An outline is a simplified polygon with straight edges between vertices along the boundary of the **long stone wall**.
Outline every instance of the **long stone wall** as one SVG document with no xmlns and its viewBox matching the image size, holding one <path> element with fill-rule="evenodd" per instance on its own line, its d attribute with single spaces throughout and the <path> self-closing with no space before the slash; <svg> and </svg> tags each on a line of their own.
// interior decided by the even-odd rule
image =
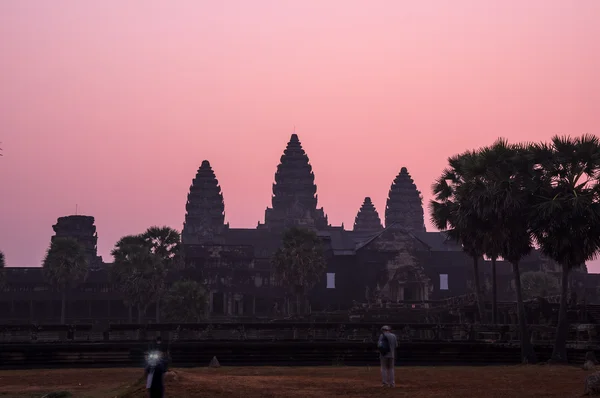
<svg viewBox="0 0 600 398">
<path fill-rule="evenodd" d="M 170 365 L 177 367 L 206 367 L 215 355 L 222 366 L 316 366 L 320 365 L 337 366 L 367 365 L 378 366 L 379 356 L 374 343 L 348 342 L 183 342 L 168 345 Z M 148 343 L 117 343 L 97 344 L 81 343 L 83 344 L 20 344 L 0 346 L 0 369 L 16 369 L 92 367 L 144 367 L 144 356 L 148 349 Z M 520 347 L 478 343 L 435 342 L 429 343 L 401 342 L 398 348 L 397 355 L 402 364 L 421 365 L 429 365 L 518 364 L 520 360 Z M 569 348 L 567 356 L 572 364 L 582 364 L 587 349 Z M 551 346 L 535 347 L 539 361 L 548 361 L 552 350 Z"/>
</svg>

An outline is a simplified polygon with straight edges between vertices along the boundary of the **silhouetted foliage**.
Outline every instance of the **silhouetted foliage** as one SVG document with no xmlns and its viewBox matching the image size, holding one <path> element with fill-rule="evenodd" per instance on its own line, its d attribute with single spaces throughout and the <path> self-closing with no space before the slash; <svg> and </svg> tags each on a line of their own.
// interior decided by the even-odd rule
<svg viewBox="0 0 600 398">
<path fill-rule="evenodd" d="M 522 361 L 528 363 L 537 362 L 536 356 L 530 341 L 525 309 L 521 290 L 520 261 L 532 251 L 532 239 L 529 228 L 529 218 L 531 210 L 536 172 L 528 146 L 511 144 L 503 139 L 499 139 L 490 146 L 479 149 L 476 155 L 476 161 L 469 164 L 473 167 L 468 172 L 470 180 L 477 181 L 469 194 L 474 204 L 474 210 L 487 226 L 482 233 L 488 236 L 484 244 L 494 240 L 501 242 L 494 249 L 501 249 L 499 254 L 512 265 L 516 292 L 519 324 L 521 339 Z"/>
<path fill-rule="evenodd" d="M 466 172 L 472 167 L 469 163 L 474 163 L 476 154 L 472 152 L 466 152 L 448 159 L 449 166 L 435 182 L 431 187 L 435 198 L 429 203 L 432 224 L 440 230 L 446 231 L 448 236 L 462 246 L 464 250 L 473 260 L 475 292 L 477 300 L 480 321 L 485 321 L 485 309 L 478 264 L 484 253 L 484 235 L 482 234 L 483 222 L 473 209 L 474 205 L 471 200 L 470 193 L 472 189 L 469 185 L 473 184 Z"/>
<path fill-rule="evenodd" d="M 150 249 L 151 253 L 158 257 L 162 264 L 162 277 L 164 282 L 169 272 L 183 268 L 183 259 L 181 253 L 181 236 L 179 232 L 172 228 L 165 226 L 161 227 L 154 226 L 147 229 L 141 236 L 145 243 Z M 165 284 L 163 283 L 157 287 L 155 302 L 156 302 L 156 322 L 160 322 L 159 316 L 160 312 L 160 302 L 165 292 Z"/>
<path fill-rule="evenodd" d="M 560 293 L 560 287 L 559 280 L 555 277 L 543 271 L 530 271 L 521 274 L 521 286 L 524 299 L 528 300 L 540 297 L 554 296 Z"/>
<path fill-rule="evenodd" d="M 179 232 L 169 227 L 155 227 L 148 228 L 143 234 L 125 236 L 118 241 L 111 253 L 115 260 L 111 268 L 111 278 L 125 295 L 126 304 L 131 307 L 135 306 L 138 310 L 138 322 L 142 322 L 142 318 L 150 304 L 157 303 L 156 321 L 159 322 L 160 301 L 165 292 L 166 277 L 169 271 L 180 268 L 182 263 L 181 253 L 181 241 Z"/>
<path fill-rule="evenodd" d="M 535 174 L 530 152 L 525 146 L 509 144 L 506 140 L 500 139 L 490 146 L 474 151 L 469 151 L 449 159 L 450 166 L 434 184 L 433 189 L 436 200 L 431 202 L 432 220 L 438 229 L 447 230 L 450 236 L 462 244 L 465 251 L 475 258 L 485 254 L 491 255 L 495 260 L 499 255 L 512 264 L 516 288 L 523 361 L 531 363 L 536 361 L 534 352 L 530 342 L 521 290 L 519 264 L 520 260 L 532 250 L 532 241 L 529 229 L 529 218 L 532 202 L 533 179 Z M 482 296 L 476 270 L 475 283 L 480 303 Z M 479 313 L 483 313 L 482 304 Z"/>
<path fill-rule="evenodd" d="M 206 318 L 208 306 L 208 291 L 203 285 L 193 280 L 182 280 L 174 283 L 166 292 L 163 302 L 163 310 L 165 318 L 169 321 L 174 322 L 192 323 L 201 321 Z"/>
<path fill-rule="evenodd" d="M 566 346 L 568 329 L 567 308 L 567 300 L 570 271 L 595 258 L 600 248 L 600 140 L 594 135 L 585 135 L 575 138 L 554 136 L 550 143 L 532 145 L 531 149 L 537 168 L 535 201 L 530 220 L 532 232 L 543 254 L 562 266 L 561 295 L 557 335 L 552 357 L 555 362 L 567 363 Z"/>
<path fill-rule="evenodd" d="M 49 248 L 43 261 L 43 273 L 48 282 L 61 293 L 61 323 L 65 324 L 66 312 L 66 295 L 69 289 L 84 281 L 87 275 L 88 269 L 88 262 L 84 247 L 75 239 L 71 238 L 55 238 L 51 243 Z"/>
<path fill-rule="evenodd" d="M 286 231 L 283 236 L 282 243 L 282 247 L 277 250 L 272 260 L 273 267 L 277 276 L 283 285 L 290 289 L 290 293 L 294 295 L 296 299 L 296 313 L 303 314 L 307 311 L 306 304 L 308 292 L 318 283 L 326 272 L 327 266 L 321 241 L 314 231 L 306 229 L 294 227 Z"/>
<path fill-rule="evenodd" d="M 126 303 L 130 308 L 130 318 L 131 316 L 131 306 L 135 306 L 138 311 L 138 323 L 141 323 L 147 308 L 151 303 L 156 302 L 164 287 L 164 277 L 166 270 L 160 258 L 154 254 L 142 235 L 130 235 L 120 239 L 111 252 L 115 260 L 111 267 L 111 278 L 124 294 Z"/>
<path fill-rule="evenodd" d="M 147 229 L 141 236 L 144 241 L 150 248 L 151 252 L 159 257 L 167 269 L 171 270 L 181 268 L 182 264 L 181 247 L 181 237 L 179 232 L 172 228 L 166 226 L 160 227 L 154 226 Z"/>
</svg>

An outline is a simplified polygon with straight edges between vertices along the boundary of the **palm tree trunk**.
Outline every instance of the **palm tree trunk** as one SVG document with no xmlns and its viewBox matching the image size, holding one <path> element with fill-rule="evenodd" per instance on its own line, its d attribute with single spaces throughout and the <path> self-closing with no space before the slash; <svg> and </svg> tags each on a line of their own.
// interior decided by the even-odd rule
<svg viewBox="0 0 600 398">
<path fill-rule="evenodd" d="M 492 322 L 493 324 L 497 324 L 497 283 L 496 264 L 496 260 L 497 260 L 496 256 L 491 257 L 492 271 Z"/>
<path fill-rule="evenodd" d="M 61 324 L 65 324 L 66 314 L 66 290 L 64 290 L 62 291 L 61 300 Z"/>
<path fill-rule="evenodd" d="M 567 363 L 567 357 L 566 346 L 568 335 L 568 326 L 569 326 L 567 314 L 567 300 L 569 280 L 570 268 L 562 266 L 562 280 L 559 312 L 555 343 L 552 354 L 551 361 L 555 363 Z"/>
<path fill-rule="evenodd" d="M 517 298 L 517 310 L 521 342 L 521 354 L 522 362 L 530 364 L 536 363 L 537 359 L 530 340 L 530 336 L 527 324 L 525 309 L 521 289 L 521 285 L 519 265 L 518 263 L 513 263 L 513 274 L 515 281 L 515 287 Z"/>
<path fill-rule="evenodd" d="M 474 276 L 475 290 L 476 296 L 480 322 L 483 323 L 485 322 L 485 305 L 480 282 L 478 264 L 478 257 L 473 255 Z"/>
</svg>

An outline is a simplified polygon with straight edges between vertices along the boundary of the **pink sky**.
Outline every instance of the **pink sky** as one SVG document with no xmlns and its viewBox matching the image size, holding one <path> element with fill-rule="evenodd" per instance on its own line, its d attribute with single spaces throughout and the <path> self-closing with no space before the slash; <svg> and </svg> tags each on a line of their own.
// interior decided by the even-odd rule
<svg viewBox="0 0 600 398">
<path fill-rule="evenodd" d="M 227 221 L 234 227 L 255 227 L 269 204 L 275 168 L 294 126 L 314 168 L 320 202 L 333 224 L 351 226 L 364 197 L 371 196 L 382 217 L 390 184 L 403 165 L 407 167 L 428 203 L 431 185 L 452 154 L 490 143 L 500 135 L 511 140 L 545 140 L 554 134 L 598 133 L 600 129 L 600 0 L 369 0 L 135 0 L 4 0 L 0 2 L 0 140 L 4 155 L 0 160 L 0 245 L 9 266 L 39 266 L 58 217 L 74 213 L 77 203 L 81 213 L 96 216 L 100 254 L 110 261 L 109 251 L 120 236 L 143 231 L 148 225 L 182 226 L 188 188 L 203 158 L 210 161 L 223 188 Z"/>
</svg>

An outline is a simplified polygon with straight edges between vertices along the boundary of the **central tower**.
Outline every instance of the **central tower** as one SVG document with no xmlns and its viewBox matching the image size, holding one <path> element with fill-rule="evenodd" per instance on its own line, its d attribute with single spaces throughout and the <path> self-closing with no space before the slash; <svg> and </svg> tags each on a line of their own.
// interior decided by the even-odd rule
<svg viewBox="0 0 600 398">
<path fill-rule="evenodd" d="M 386 205 L 385 216 L 385 224 L 386 228 L 399 228 L 411 232 L 426 232 L 424 221 L 424 214 L 421 195 L 416 186 L 406 167 L 402 167 L 400 172 L 391 185 Z"/>
<path fill-rule="evenodd" d="M 317 210 L 317 197 L 316 192 L 317 188 L 314 181 L 314 174 L 307 155 L 302 147 L 297 134 L 292 134 L 275 173 L 275 182 L 273 183 L 272 208 L 267 208 L 265 212 L 265 224 L 258 227 L 273 230 L 281 230 L 294 226 L 299 226 L 321 230 L 327 227 L 327 219 L 322 208 Z"/>
</svg>

